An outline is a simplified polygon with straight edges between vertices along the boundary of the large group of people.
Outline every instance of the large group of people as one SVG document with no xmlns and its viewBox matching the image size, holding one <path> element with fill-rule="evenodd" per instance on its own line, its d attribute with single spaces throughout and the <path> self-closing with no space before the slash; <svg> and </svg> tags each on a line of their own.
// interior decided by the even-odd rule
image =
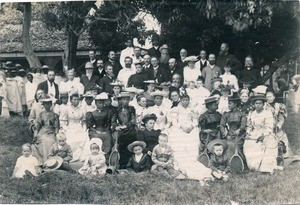
<svg viewBox="0 0 300 205">
<path fill-rule="evenodd" d="M 254 67 L 253 60 L 250 56 L 246 56 L 244 66 L 235 56 L 229 53 L 228 43 L 222 43 L 219 55 L 209 54 L 206 60 L 206 50 L 201 50 L 199 56 L 189 56 L 186 49 L 180 50 L 178 59 L 169 56 L 169 48 L 166 44 L 159 46 L 158 39 L 153 38 L 153 47 L 147 50 L 132 45 L 132 39 L 126 42 L 127 47 L 122 51 L 118 61 L 115 51 L 109 51 L 107 63 L 97 57 L 94 51 L 89 52 L 90 61 L 85 64 L 85 70 L 71 68 L 66 71 L 66 77 L 57 76 L 55 71 L 47 66 L 37 70 L 24 70 L 21 65 L 8 62 L 0 73 L 0 83 L 1 116 L 28 116 L 31 130 L 33 134 L 33 141 L 22 146 L 22 156 L 18 159 L 13 177 L 36 176 L 42 171 L 31 166 L 47 169 L 60 169 L 85 175 L 104 175 L 112 162 L 113 147 L 117 149 L 119 157 L 118 164 L 114 164 L 114 169 L 138 173 L 150 172 L 180 179 L 185 178 L 199 180 L 202 184 L 209 180 L 227 180 L 231 177 L 232 158 L 236 151 L 244 166 L 242 171 L 251 170 L 272 174 L 275 170 L 283 170 L 285 159 L 293 155 L 283 126 L 287 116 L 287 109 L 278 93 L 271 88 L 262 84 L 259 70 Z M 199 157 L 200 153 L 208 157 L 208 163 L 204 163 Z M 81 168 L 76 170 L 71 164 L 81 164 Z"/>
</svg>

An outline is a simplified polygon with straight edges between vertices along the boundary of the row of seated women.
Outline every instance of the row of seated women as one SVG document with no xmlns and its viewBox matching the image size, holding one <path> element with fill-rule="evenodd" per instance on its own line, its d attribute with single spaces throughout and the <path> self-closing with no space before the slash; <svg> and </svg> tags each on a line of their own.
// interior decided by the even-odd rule
<svg viewBox="0 0 300 205">
<path fill-rule="evenodd" d="M 282 170 L 283 158 L 292 155 L 286 135 L 282 128 L 287 115 L 287 111 L 284 104 L 276 103 L 273 90 L 268 90 L 263 94 L 257 94 L 249 98 L 249 92 L 241 92 L 240 95 L 220 96 L 215 95 L 201 99 L 201 109 L 195 110 L 196 106 L 191 105 L 191 97 L 185 93 L 179 96 L 180 92 L 175 90 L 170 93 L 179 97 L 178 101 L 169 100 L 163 91 L 155 90 L 147 98 L 147 94 L 131 92 L 121 92 L 110 98 L 106 93 L 95 95 L 89 92 L 81 97 L 76 93 L 69 95 L 61 95 L 61 104 L 59 105 L 50 100 L 46 99 L 42 91 L 37 91 L 36 97 L 37 101 L 33 107 L 29 119 L 34 135 L 33 153 L 42 165 L 45 160 L 59 130 L 63 129 L 67 137 L 67 143 L 71 146 L 73 153 L 73 158 L 71 162 L 82 162 L 89 153 L 89 139 L 99 137 L 102 141 L 102 150 L 105 154 L 107 162 L 115 139 L 113 133 L 117 133 L 118 141 L 118 149 L 120 154 L 119 169 L 125 168 L 131 155 L 127 148 L 129 144 L 137 140 L 146 142 L 145 154 L 151 155 L 152 150 L 157 143 L 160 132 L 169 135 L 169 143 L 174 152 L 175 165 L 179 170 L 183 170 L 190 179 L 201 180 L 210 175 L 210 170 L 197 160 L 198 155 L 207 149 L 206 145 L 211 141 L 218 138 L 226 139 L 229 145 L 227 152 L 228 157 L 233 156 L 235 139 L 238 145 L 238 151 L 246 166 L 251 170 L 272 173 L 276 170 Z M 147 122 L 143 121 L 144 116 L 152 114 L 156 116 L 155 121 Z M 221 102 L 223 107 L 227 106 L 227 110 L 222 115 L 218 111 Z M 153 106 L 149 106 L 148 100 L 152 99 Z M 120 86 L 113 84 L 114 89 Z M 282 149 L 283 155 L 278 149 Z"/>
</svg>

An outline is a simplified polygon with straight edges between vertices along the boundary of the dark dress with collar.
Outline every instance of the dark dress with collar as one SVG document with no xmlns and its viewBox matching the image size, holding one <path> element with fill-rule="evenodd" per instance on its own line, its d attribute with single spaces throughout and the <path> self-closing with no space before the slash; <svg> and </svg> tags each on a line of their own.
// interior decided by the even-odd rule
<svg viewBox="0 0 300 205">
<path fill-rule="evenodd" d="M 146 147 L 143 151 L 144 153 L 148 153 L 146 152 L 150 151 L 152 152 L 154 147 L 158 144 L 158 138 L 161 133 L 161 131 L 159 130 L 151 130 L 145 129 L 141 131 L 140 131 L 137 136 L 137 140 L 142 141 L 143 141 L 146 143 Z"/>
<path fill-rule="evenodd" d="M 90 79 L 85 75 L 83 75 L 80 79 L 80 83 L 82 83 L 84 87 L 84 92 L 85 92 L 91 89 L 95 84 L 98 85 L 99 85 L 100 78 L 98 78 L 100 77 L 94 74 L 93 73 Z"/>
<path fill-rule="evenodd" d="M 105 92 L 109 94 L 113 94 L 113 89 L 111 85 L 109 84 L 112 83 L 114 80 L 115 82 L 115 79 L 117 78 L 113 77 L 112 78 L 106 75 L 104 75 L 102 79 L 100 79 L 99 85 L 102 89 L 104 93 Z"/>
<path fill-rule="evenodd" d="M 138 163 L 135 159 L 135 155 L 132 155 L 129 159 L 128 164 L 127 162 L 126 168 L 127 170 L 136 172 L 136 173 L 149 171 L 151 168 L 151 161 L 150 157 L 146 154 L 143 154 L 143 155 L 140 161 Z"/>
<path fill-rule="evenodd" d="M 148 78 L 145 72 L 141 72 L 143 73 L 137 73 L 130 76 L 128 80 L 127 86 L 130 87 L 134 87 L 140 89 L 144 89 L 145 87 L 144 81 L 148 80 Z"/>
</svg>

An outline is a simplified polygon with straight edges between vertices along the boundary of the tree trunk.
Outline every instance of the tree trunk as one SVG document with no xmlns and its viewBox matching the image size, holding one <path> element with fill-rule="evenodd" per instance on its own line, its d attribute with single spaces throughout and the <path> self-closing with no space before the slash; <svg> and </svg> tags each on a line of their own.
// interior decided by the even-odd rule
<svg viewBox="0 0 300 205">
<path fill-rule="evenodd" d="M 76 54 L 79 37 L 73 32 L 73 31 L 69 30 L 67 32 L 67 40 L 66 45 L 64 51 L 63 65 L 66 72 L 67 67 L 68 68 L 75 68 L 76 64 Z"/>
<path fill-rule="evenodd" d="M 32 47 L 29 34 L 31 22 L 31 14 L 32 12 L 31 7 L 31 3 L 29 2 L 25 3 L 24 2 L 23 21 L 22 40 L 23 46 L 23 51 L 30 66 L 30 68 L 36 68 L 41 67 L 41 63 L 37 56 L 35 54 L 32 48 Z"/>
</svg>

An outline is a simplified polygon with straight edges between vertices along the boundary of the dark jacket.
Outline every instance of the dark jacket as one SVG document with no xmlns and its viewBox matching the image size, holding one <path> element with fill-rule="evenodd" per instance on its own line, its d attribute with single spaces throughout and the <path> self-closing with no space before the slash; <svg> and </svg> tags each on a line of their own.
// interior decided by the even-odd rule
<svg viewBox="0 0 300 205">
<path fill-rule="evenodd" d="M 110 93 L 108 94 L 113 94 L 113 89 L 111 85 L 109 84 L 112 83 L 115 79 L 115 77 L 111 78 L 106 75 L 105 74 L 101 80 L 100 78 L 99 86 L 102 88 L 103 92 Z"/>
<path fill-rule="evenodd" d="M 90 89 L 96 84 L 99 85 L 100 77 L 94 74 L 93 74 L 91 78 L 92 79 L 87 79 L 89 78 L 85 75 L 83 75 L 80 79 L 80 84 L 81 82 L 84 86 L 84 92 L 85 92 Z"/>
<path fill-rule="evenodd" d="M 38 85 L 37 90 L 43 90 L 45 94 L 48 94 L 48 84 L 47 80 L 43 82 L 42 82 Z M 55 98 L 58 99 L 59 99 L 59 90 L 58 85 L 54 82 L 53 81 L 55 88 Z"/>
<path fill-rule="evenodd" d="M 143 151 L 144 153 L 148 153 L 146 152 L 150 151 L 152 152 L 154 147 L 158 144 L 158 138 L 161 132 L 160 130 L 150 130 L 146 129 L 144 130 L 139 132 L 137 136 L 137 140 L 142 141 L 143 141 L 146 143 L 146 147 Z"/>
<path fill-rule="evenodd" d="M 159 50 L 159 46 L 156 50 L 154 47 L 152 47 L 148 50 L 148 54 L 152 57 L 160 58 L 161 54 Z"/>
<path fill-rule="evenodd" d="M 141 158 L 140 162 L 136 162 L 134 154 L 132 157 L 131 156 L 126 166 L 127 170 L 136 172 L 136 173 L 149 171 L 151 168 L 151 161 L 150 157 L 146 154 L 143 154 L 142 158 Z"/>
<path fill-rule="evenodd" d="M 113 67 L 113 72 L 115 77 L 117 77 L 119 72 L 122 68 L 121 64 L 117 61 L 111 62 L 113 61 L 108 61 L 104 64 L 104 68 L 108 65 L 112 65 Z"/>
<path fill-rule="evenodd" d="M 106 73 L 104 67 L 103 69 L 100 73 L 98 69 L 99 68 L 95 68 L 94 73 L 95 75 L 99 76 L 99 79 L 102 79 L 105 74 Z"/>
<path fill-rule="evenodd" d="M 129 77 L 127 85 L 128 87 L 132 87 L 132 86 L 139 89 L 144 89 L 145 87 L 144 81 L 148 80 L 147 77 L 146 73 L 142 72 L 143 73 L 138 73 L 134 74 Z"/>
<path fill-rule="evenodd" d="M 70 145 L 66 144 L 65 145 L 61 147 L 61 149 L 58 148 L 58 144 L 57 142 L 53 144 L 50 150 L 50 152 L 48 156 L 49 157 L 57 156 L 61 157 L 64 161 L 64 162 L 69 163 L 73 158 L 73 153 L 71 148 Z"/>
</svg>

